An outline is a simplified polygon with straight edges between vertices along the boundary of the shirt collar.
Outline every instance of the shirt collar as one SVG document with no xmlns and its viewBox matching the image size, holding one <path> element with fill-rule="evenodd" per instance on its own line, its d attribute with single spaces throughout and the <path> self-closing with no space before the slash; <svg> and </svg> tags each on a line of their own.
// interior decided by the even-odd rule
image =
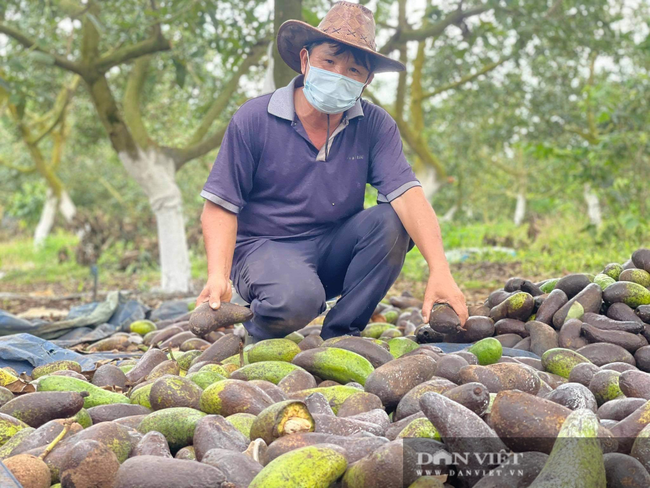
<svg viewBox="0 0 650 488">
<path fill-rule="evenodd" d="M 304 74 L 299 74 L 291 80 L 289 84 L 274 91 L 269 101 L 268 108 L 268 113 L 275 116 L 291 121 L 293 121 L 295 112 L 294 105 L 294 98 L 293 96 L 295 88 L 303 85 Z M 355 103 L 355 105 L 344 113 L 344 117 L 349 120 L 364 115 L 361 105 L 360 98 Z"/>
</svg>

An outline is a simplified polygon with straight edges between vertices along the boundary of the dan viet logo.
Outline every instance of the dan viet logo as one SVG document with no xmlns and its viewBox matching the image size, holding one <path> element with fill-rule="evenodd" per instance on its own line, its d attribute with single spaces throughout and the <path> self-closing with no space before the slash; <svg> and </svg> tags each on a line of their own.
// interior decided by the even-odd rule
<svg viewBox="0 0 650 488">
<path fill-rule="evenodd" d="M 461 453 L 455 452 L 450 453 L 443 449 L 433 454 L 426 452 L 417 452 L 417 459 L 418 468 L 416 471 L 419 476 L 434 476 L 445 475 L 461 477 L 466 476 L 493 476 L 497 477 L 504 476 L 524 476 L 524 470 L 518 467 L 523 457 L 523 453 L 510 453 L 503 451 L 488 453 L 465 452 Z"/>
</svg>

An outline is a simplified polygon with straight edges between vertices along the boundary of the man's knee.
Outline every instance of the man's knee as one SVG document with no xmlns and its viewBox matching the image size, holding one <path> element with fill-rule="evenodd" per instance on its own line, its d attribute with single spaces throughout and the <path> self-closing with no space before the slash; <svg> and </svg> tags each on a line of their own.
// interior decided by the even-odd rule
<svg viewBox="0 0 650 488">
<path fill-rule="evenodd" d="M 381 241 L 388 251 L 399 253 L 405 253 L 412 248 L 414 244 L 396 212 L 390 204 L 382 203 L 368 210 L 374 210 L 371 216 L 372 229 L 384 237 Z"/>
<path fill-rule="evenodd" d="M 276 329 L 273 335 L 280 336 L 288 334 L 303 327 L 325 310 L 326 304 L 325 291 L 320 280 L 316 277 L 305 280 L 296 280 L 290 283 L 281 283 L 266 292 L 260 302 L 260 306 L 256 307 L 257 311 L 256 315 L 259 320 L 266 323 L 271 328 Z"/>
</svg>

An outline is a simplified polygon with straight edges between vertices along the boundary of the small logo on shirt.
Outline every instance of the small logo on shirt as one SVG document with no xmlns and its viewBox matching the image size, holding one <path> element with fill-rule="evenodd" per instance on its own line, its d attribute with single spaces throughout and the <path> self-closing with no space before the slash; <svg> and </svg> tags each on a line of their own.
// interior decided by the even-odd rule
<svg viewBox="0 0 650 488">
<path fill-rule="evenodd" d="M 359 160 L 364 159 L 364 156 L 362 155 L 358 155 L 354 156 L 350 156 L 346 159 L 351 160 Z"/>
</svg>

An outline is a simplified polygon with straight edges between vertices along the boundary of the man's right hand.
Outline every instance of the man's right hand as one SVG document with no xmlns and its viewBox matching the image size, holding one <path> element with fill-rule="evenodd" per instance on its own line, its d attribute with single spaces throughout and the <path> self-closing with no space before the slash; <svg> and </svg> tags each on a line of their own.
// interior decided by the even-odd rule
<svg viewBox="0 0 650 488">
<path fill-rule="evenodd" d="M 229 302 L 232 298 L 232 291 L 230 281 L 222 276 L 208 277 L 207 282 L 196 302 L 196 306 L 197 306 L 204 302 L 209 302 L 211 308 L 215 310 L 219 308 L 222 302 Z"/>
</svg>

